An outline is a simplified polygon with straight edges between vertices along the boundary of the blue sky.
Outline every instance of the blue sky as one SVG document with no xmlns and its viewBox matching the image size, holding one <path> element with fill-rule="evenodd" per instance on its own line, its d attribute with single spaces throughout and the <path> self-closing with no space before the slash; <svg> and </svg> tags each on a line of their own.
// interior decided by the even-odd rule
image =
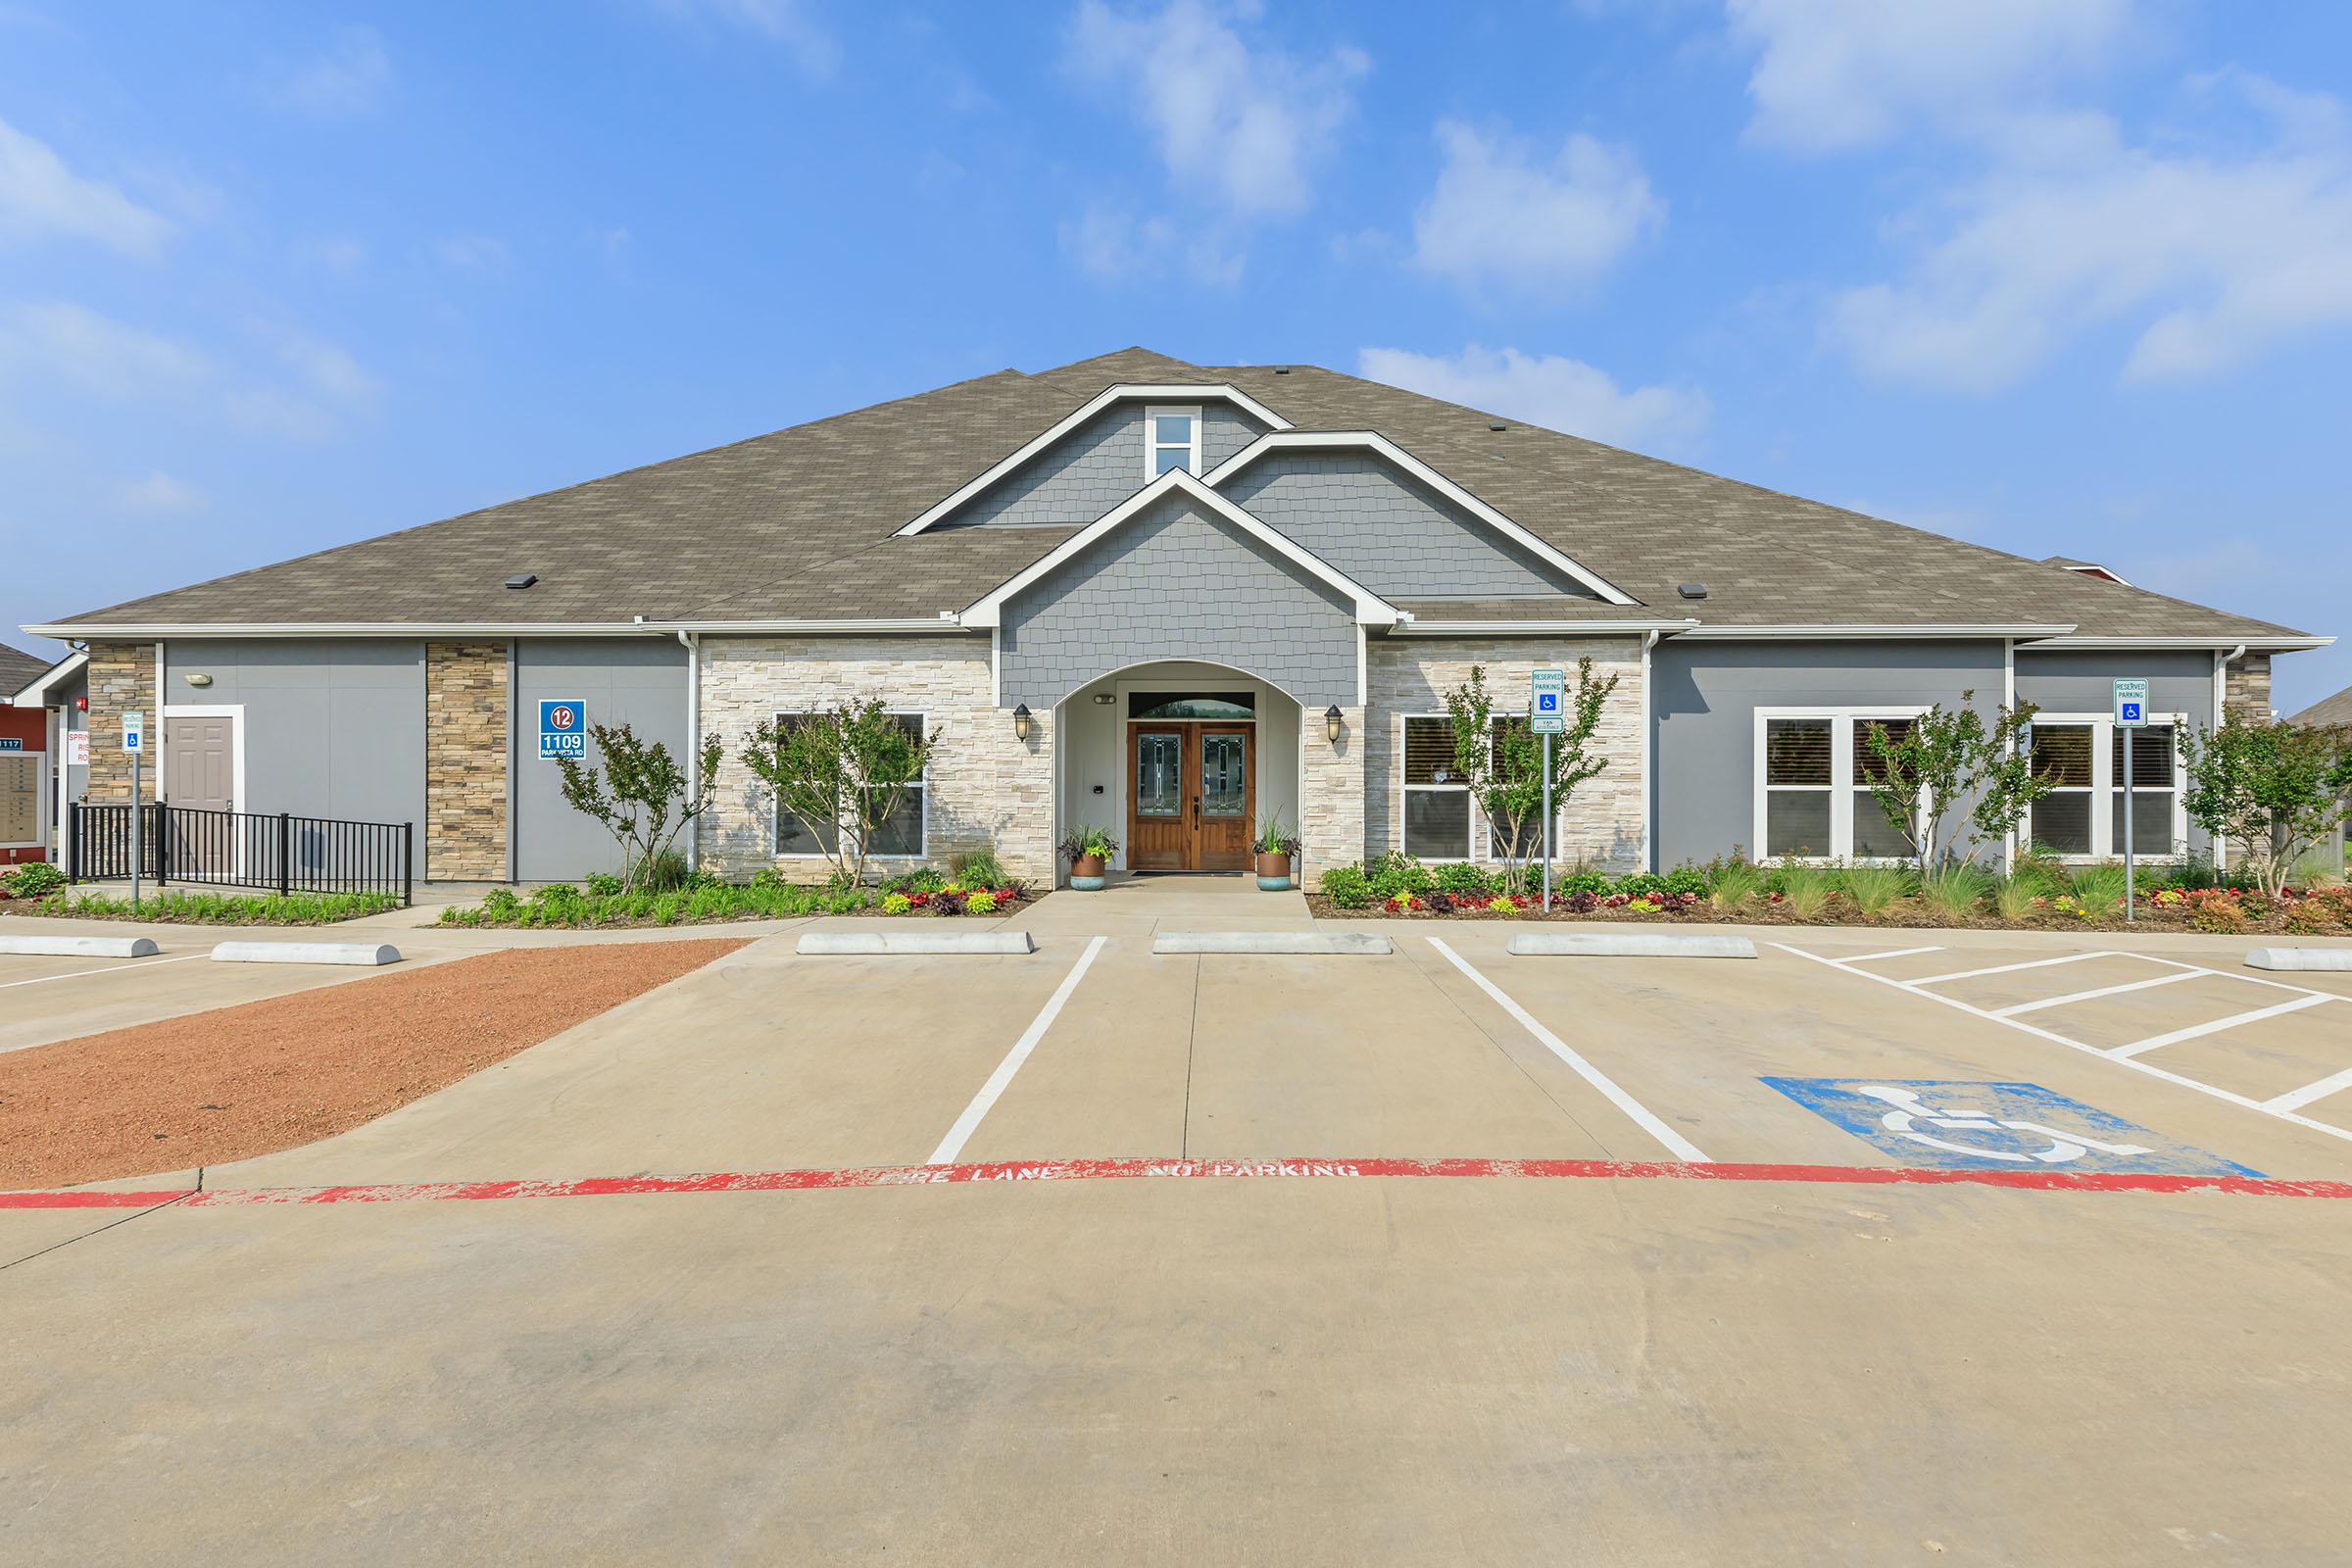
<svg viewBox="0 0 2352 1568">
<path fill-rule="evenodd" d="M 585 0 L 573 5 L 0 4 L 0 625 L 19 625 L 463 511 L 1008 366 L 1035 369 L 1136 342 L 1201 363 L 1308 361 L 1365 373 L 2025 554 L 2087 556 L 2147 586 L 2324 632 L 2352 631 L 2343 453 L 2352 413 L 2352 7 L 2145 0 L 1572 0 L 1523 7 L 1084 2 L 923 9 L 811 0 Z M 2352 649 L 2280 660 L 2278 702 L 2290 710 L 2352 681 Z"/>
</svg>

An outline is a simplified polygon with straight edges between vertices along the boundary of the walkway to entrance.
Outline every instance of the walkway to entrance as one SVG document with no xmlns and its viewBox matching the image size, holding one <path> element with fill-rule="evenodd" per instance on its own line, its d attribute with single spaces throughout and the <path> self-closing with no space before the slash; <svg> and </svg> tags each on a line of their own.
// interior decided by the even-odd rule
<svg viewBox="0 0 2352 1568">
<path fill-rule="evenodd" d="M 1007 922 L 1010 926 L 1120 934 L 1139 933 L 1155 929 L 1300 929 L 1312 923 L 1300 891 L 1261 892 L 1252 874 L 1149 874 L 1113 873 L 1102 890 L 1089 893 L 1062 888 Z"/>
</svg>

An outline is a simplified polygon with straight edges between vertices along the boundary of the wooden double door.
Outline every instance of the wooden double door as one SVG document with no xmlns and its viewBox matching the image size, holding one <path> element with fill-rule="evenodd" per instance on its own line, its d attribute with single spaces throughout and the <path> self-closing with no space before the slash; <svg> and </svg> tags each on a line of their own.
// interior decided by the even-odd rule
<svg viewBox="0 0 2352 1568">
<path fill-rule="evenodd" d="M 1211 721 L 1138 720 L 1128 723 L 1128 784 L 1127 863 L 1131 870 L 1243 870 L 1250 866 L 1253 823 L 1254 733 L 1252 725 Z"/>
</svg>

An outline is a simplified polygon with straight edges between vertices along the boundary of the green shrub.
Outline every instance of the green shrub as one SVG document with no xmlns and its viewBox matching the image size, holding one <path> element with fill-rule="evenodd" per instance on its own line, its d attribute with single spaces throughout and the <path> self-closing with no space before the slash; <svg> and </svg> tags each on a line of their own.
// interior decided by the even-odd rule
<svg viewBox="0 0 2352 1568">
<path fill-rule="evenodd" d="M 1597 897 L 1606 895 L 1611 889 L 1610 879 L 1606 874 L 1587 866 L 1578 866 L 1555 878 L 1554 885 L 1555 896 L 1560 897 L 1588 894 Z"/>
<path fill-rule="evenodd" d="M 2190 924 L 2197 931 L 2210 934 L 2231 934 L 2243 931 L 2248 923 L 2244 912 L 2235 899 L 2214 898 L 2200 901 L 2190 916 Z"/>
<path fill-rule="evenodd" d="M 880 906 L 882 912 L 889 915 L 902 915 L 909 912 L 912 906 L 911 902 L 907 895 L 898 892 L 892 892 L 885 895 Z"/>
<path fill-rule="evenodd" d="M 38 902 L 41 914 L 105 919 L 129 919 L 167 923 L 248 925 L 311 925 L 327 924 L 386 912 L 400 906 L 397 895 L 378 893 L 224 894 L 209 892 L 196 893 L 166 890 L 145 896 L 135 907 L 128 900 L 97 894 L 71 895 L 60 892 Z"/>
<path fill-rule="evenodd" d="M 1371 893 L 1382 903 L 1401 895 L 1418 896 L 1437 889 L 1437 883 L 1429 868 L 1419 860 L 1391 851 L 1366 865 L 1365 870 Z"/>
<path fill-rule="evenodd" d="M 1964 919 L 1975 914 L 1993 885 L 1993 877 L 1983 868 L 1971 862 L 1961 861 L 1936 869 L 1922 879 L 1920 893 L 1927 906 L 1937 914 L 1948 919 Z"/>
<path fill-rule="evenodd" d="M 1003 886 L 1009 880 L 993 850 L 983 849 L 959 858 L 951 858 L 951 867 L 956 880 L 966 887 L 994 888 Z"/>
<path fill-rule="evenodd" d="M 1786 910 L 1797 918 L 1809 921 L 1820 918 L 1826 910 L 1833 889 L 1831 873 L 1822 867 L 1787 864 L 1778 868 L 1774 874 Z"/>
<path fill-rule="evenodd" d="M 1710 891 L 1710 875 L 1706 868 L 1685 862 L 1668 870 L 1662 877 L 1662 890 L 1671 894 L 1702 896 Z"/>
<path fill-rule="evenodd" d="M 1666 879 L 1657 873 L 1640 872 L 1620 877 L 1607 891 L 1637 898 L 1656 895 L 1668 890 Z"/>
<path fill-rule="evenodd" d="M 44 899 L 67 885 L 65 874 L 54 864 L 44 861 L 33 861 L 18 865 L 5 881 L 9 896 L 21 899 Z"/>
<path fill-rule="evenodd" d="M 2085 919 L 2111 919 L 2120 913 L 2126 887 L 2126 869 L 2118 862 L 2103 862 L 2077 868 L 2072 877 L 2070 891 L 2082 907 Z"/>
<path fill-rule="evenodd" d="M 2001 879 L 1993 890 L 1992 900 L 1996 913 L 2004 920 L 2021 921 L 2030 918 L 2036 912 L 2034 901 L 2047 896 L 2047 884 L 2034 874 L 2021 872 Z"/>
<path fill-rule="evenodd" d="M 1371 883 L 1360 864 L 1350 863 L 1326 868 L 1319 876 L 1318 889 L 1335 906 L 1343 908 L 1362 908 L 1371 905 L 1374 897 Z"/>
<path fill-rule="evenodd" d="M 1482 867 L 1472 861 L 1445 862 L 1436 868 L 1434 878 L 1436 889 L 1451 895 L 1467 895 L 1483 897 L 1492 893 L 1494 879 Z"/>
<path fill-rule="evenodd" d="M 965 908 L 967 912 L 975 914 L 994 913 L 999 903 L 991 891 L 982 890 L 971 893 L 965 901 Z"/>
<path fill-rule="evenodd" d="M 1762 872 L 1746 860 L 1735 858 L 1710 866 L 1704 873 L 1708 884 L 1705 893 L 1709 906 L 1719 913 L 1738 910 L 1752 901 L 1763 891 L 1765 879 Z"/>
<path fill-rule="evenodd" d="M 1904 868 L 1888 865 L 1853 865 L 1839 868 L 1836 875 L 1839 890 L 1849 898 L 1864 916 L 1875 919 L 1912 891 L 1912 877 Z"/>
<path fill-rule="evenodd" d="M 910 895 L 917 892 L 929 893 L 940 891 L 948 885 L 948 877 L 932 866 L 921 866 L 888 879 L 882 885 L 885 892 Z"/>
<path fill-rule="evenodd" d="M 584 886 L 591 896 L 604 897 L 615 896 L 623 892 L 623 881 L 618 875 L 603 872 L 590 872 L 583 879 Z"/>
</svg>

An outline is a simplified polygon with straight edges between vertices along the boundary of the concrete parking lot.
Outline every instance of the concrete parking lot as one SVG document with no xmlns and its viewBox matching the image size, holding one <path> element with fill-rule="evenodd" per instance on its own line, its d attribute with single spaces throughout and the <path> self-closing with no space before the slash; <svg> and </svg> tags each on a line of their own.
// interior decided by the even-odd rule
<svg viewBox="0 0 2352 1568">
<path fill-rule="evenodd" d="M 1389 957 L 1153 956 L 1147 933 L 1043 919 L 1028 957 L 805 958 L 775 937 L 455 1086 L 325 1143 L 202 1172 L 203 1197 L 122 1208 L 0 1210 L 0 1458 L 10 1560 L 255 1561 L 334 1552 L 340 1559 L 1102 1561 L 2083 1562 L 2336 1560 L 2352 1521 L 2337 1476 L 2352 1431 L 2352 1352 L 2339 1332 L 2352 1242 L 2352 976 L 2257 976 L 2209 944 L 1979 933 L 1764 932 L 1756 961 L 1514 958 L 1505 925 L 1396 925 Z"/>
</svg>

